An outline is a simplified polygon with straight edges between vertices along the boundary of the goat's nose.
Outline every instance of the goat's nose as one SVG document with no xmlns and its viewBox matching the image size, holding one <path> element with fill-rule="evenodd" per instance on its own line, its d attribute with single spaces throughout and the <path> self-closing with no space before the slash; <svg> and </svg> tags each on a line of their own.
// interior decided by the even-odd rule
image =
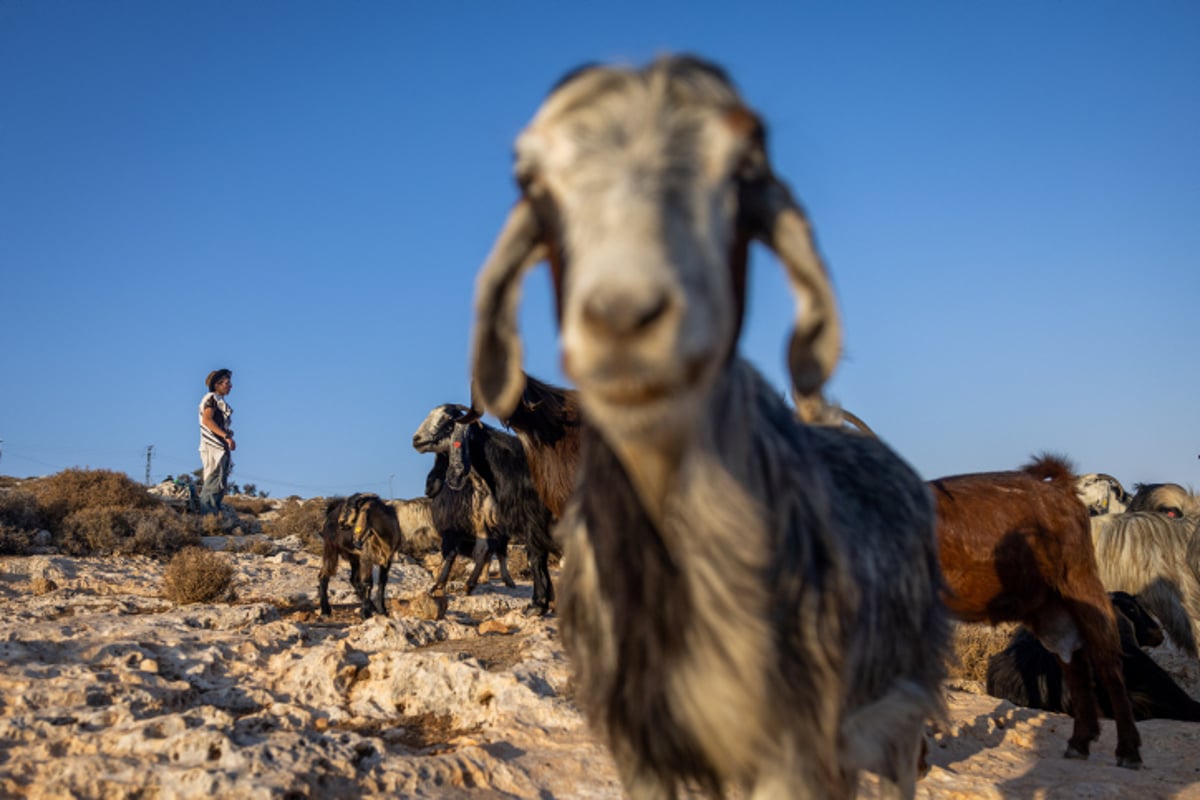
<svg viewBox="0 0 1200 800">
<path fill-rule="evenodd" d="M 592 292 L 584 302 L 582 311 L 584 322 L 596 331 L 617 336 L 629 336 L 643 332 L 664 316 L 670 305 L 668 294 L 664 289 L 655 288 L 632 291 L 615 287 L 601 287 Z"/>
</svg>

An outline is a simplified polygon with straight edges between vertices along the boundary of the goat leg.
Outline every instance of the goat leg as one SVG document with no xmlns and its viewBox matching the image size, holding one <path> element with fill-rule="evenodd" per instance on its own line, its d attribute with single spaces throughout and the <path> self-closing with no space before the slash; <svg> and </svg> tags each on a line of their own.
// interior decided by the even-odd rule
<svg viewBox="0 0 1200 800">
<path fill-rule="evenodd" d="M 510 588 L 515 588 L 516 584 L 509 571 L 507 563 L 508 557 L 508 553 L 507 542 L 500 544 L 497 549 L 497 558 L 501 577 L 505 585 Z"/>
<path fill-rule="evenodd" d="M 472 594 L 490 561 L 493 553 L 491 540 L 481 536 L 476 542 L 473 554 L 475 564 L 466 584 L 465 594 Z"/>
<path fill-rule="evenodd" d="M 1100 732 L 1098 703 L 1095 693 L 1087 658 L 1082 650 L 1075 650 L 1069 662 L 1060 661 L 1072 701 L 1072 707 L 1074 726 L 1064 757 L 1070 759 L 1088 759 L 1090 752 L 1090 743 L 1099 737 Z"/>
<path fill-rule="evenodd" d="M 332 613 L 328 597 L 328 584 L 336 569 L 338 561 L 338 550 L 336 546 L 329 538 L 324 538 L 322 565 L 319 575 L 318 591 L 320 614 L 327 617 Z"/>
<path fill-rule="evenodd" d="M 549 553 L 541 548 L 534 548 L 532 541 L 527 549 L 529 565 L 533 580 L 533 592 L 531 601 L 523 613 L 527 616 L 545 616 L 549 611 L 549 605 L 554 599 L 554 588 L 550 577 L 548 563 Z"/>
<path fill-rule="evenodd" d="M 434 584 L 428 592 L 432 595 L 444 590 L 450 573 L 457 555 L 453 550 L 448 553 L 443 553 L 443 566 Z"/>
<path fill-rule="evenodd" d="M 386 617 L 389 616 L 386 604 L 386 588 L 390 566 L 390 559 L 388 563 L 379 566 L 379 575 L 377 585 L 375 604 L 375 608 L 378 613 Z"/>
<path fill-rule="evenodd" d="M 330 578 L 326 575 L 322 574 L 319 578 L 319 585 L 318 589 L 320 614 L 323 616 L 329 616 L 332 614 L 328 598 L 328 585 Z"/>
</svg>

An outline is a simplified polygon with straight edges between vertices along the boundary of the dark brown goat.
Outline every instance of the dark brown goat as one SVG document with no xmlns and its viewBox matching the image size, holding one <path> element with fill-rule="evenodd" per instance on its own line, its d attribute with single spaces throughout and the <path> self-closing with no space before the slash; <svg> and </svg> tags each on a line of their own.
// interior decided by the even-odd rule
<svg viewBox="0 0 1200 800">
<path fill-rule="evenodd" d="M 1021 621 L 1061 660 L 1074 703 L 1074 727 L 1065 755 L 1069 758 L 1087 758 L 1090 744 L 1100 733 L 1097 700 L 1088 666 L 1089 661 L 1111 700 L 1118 733 L 1117 765 L 1134 768 L 1141 765 L 1140 738 L 1121 673 L 1121 647 L 1114 610 L 1099 577 L 1090 534 L 1088 512 L 1075 493 L 1075 479 L 1068 463 L 1059 457 L 1043 456 L 1019 471 L 962 475 L 943 478 L 930 482 L 937 505 L 939 558 L 949 590 L 946 602 L 952 613 L 967 622 Z"/>
<path fill-rule="evenodd" d="M 349 580 L 361 602 L 361 614 L 364 619 L 376 613 L 386 616 L 385 593 L 388 575 L 395 554 L 402 544 L 402 533 L 395 511 L 375 494 L 355 494 L 348 498 L 334 498 L 327 503 L 325 524 L 321 532 L 323 543 L 323 558 L 318 587 L 320 614 L 327 616 L 332 613 L 328 598 L 328 584 L 338 565 L 339 557 L 344 557 L 349 564 Z M 371 599 L 372 574 L 374 566 L 380 567 L 376 598 Z"/>
<path fill-rule="evenodd" d="M 525 374 L 525 387 L 518 403 L 503 424 L 516 434 L 525 452 L 535 487 L 540 497 L 556 520 L 561 517 L 573 490 L 580 460 L 581 418 L 578 396 L 575 391 L 555 386 Z"/>
</svg>

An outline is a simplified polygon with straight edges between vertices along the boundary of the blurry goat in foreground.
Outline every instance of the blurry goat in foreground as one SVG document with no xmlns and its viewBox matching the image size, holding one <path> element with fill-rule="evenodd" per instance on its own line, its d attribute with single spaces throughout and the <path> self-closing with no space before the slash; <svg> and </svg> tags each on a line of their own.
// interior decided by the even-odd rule
<svg viewBox="0 0 1200 800">
<path fill-rule="evenodd" d="M 522 192 L 478 278 L 472 367 L 480 402 L 500 419 L 509 419 L 524 390 L 517 319 L 519 283 L 529 265 L 548 259 L 558 308 L 563 367 L 578 390 L 583 422 L 576 488 L 557 529 L 566 555 L 560 605 L 562 638 L 577 672 L 579 701 L 610 747 L 627 791 L 633 798 L 671 798 L 686 784 L 715 795 L 736 784 L 757 799 L 853 795 L 859 770 L 875 771 L 900 796 L 912 797 L 925 720 L 940 713 L 950 626 L 942 603 L 930 492 L 913 470 L 879 440 L 837 428 L 802 426 L 787 403 L 736 351 L 744 310 L 749 242 L 756 238 L 773 249 L 786 269 L 800 306 L 787 359 L 797 397 L 816 397 L 840 356 L 841 334 L 832 289 L 803 213 L 768 165 L 763 126 L 719 68 L 695 58 L 670 56 L 641 69 L 593 67 L 573 73 L 553 90 L 517 142 L 516 176 Z"/>
</svg>

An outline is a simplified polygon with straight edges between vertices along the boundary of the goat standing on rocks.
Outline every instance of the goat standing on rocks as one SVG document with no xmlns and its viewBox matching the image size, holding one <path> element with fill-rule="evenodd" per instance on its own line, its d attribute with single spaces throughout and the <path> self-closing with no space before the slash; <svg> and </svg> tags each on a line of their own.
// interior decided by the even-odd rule
<svg viewBox="0 0 1200 800">
<path fill-rule="evenodd" d="M 323 558 L 318 587 L 320 614 L 327 616 L 332 613 L 328 598 L 328 584 L 338 565 L 339 555 L 349 562 L 349 579 L 361 602 L 361 615 L 365 619 L 376 613 L 387 616 L 385 591 L 394 554 L 402 547 L 402 532 L 394 510 L 375 494 L 358 493 L 348 498 L 334 498 L 327 503 L 325 524 L 321 532 L 323 543 Z M 376 598 L 371 597 L 373 567 L 379 567 Z"/>
<path fill-rule="evenodd" d="M 779 254 L 802 306 L 787 356 L 794 388 L 802 397 L 817 395 L 840 355 L 840 331 L 831 287 L 802 212 L 768 167 L 762 126 L 719 68 L 694 58 L 675 56 L 641 70 L 595 67 L 574 73 L 555 88 L 517 142 L 516 175 L 523 192 L 477 281 L 473 376 L 483 406 L 508 420 L 524 388 L 517 320 L 519 277 L 541 257 L 550 263 L 558 309 L 563 368 L 577 387 L 583 411 L 582 449 L 575 491 L 557 528 L 566 550 L 560 610 L 564 643 L 576 670 L 579 702 L 608 741 L 626 789 L 633 798 L 672 798 L 687 784 L 715 795 L 736 784 L 756 798 L 843 797 L 853 794 L 860 769 L 880 774 L 900 796 L 913 796 L 925 720 L 940 713 L 950 626 L 941 600 L 932 503 L 927 486 L 880 440 L 831 428 L 804 427 L 784 399 L 736 351 L 744 309 L 749 242 L 758 237 Z"/>
<path fill-rule="evenodd" d="M 551 516 L 535 490 L 522 447 L 515 437 L 483 424 L 469 408 L 454 404 L 445 404 L 432 409 L 413 436 L 413 447 L 419 452 L 436 453 L 435 464 L 427 479 L 426 493 L 432 498 L 433 521 L 442 537 L 442 554 L 447 561 L 435 585 L 444 585 L 455 554 L 471 554 L 475 559 L 475 568 L 467 588 L 471 592 L 488 558 L 497 555 L 505 583 L 512 586 L 505 561 L 508 542 L 515 535 L 526 548 L 533 579 L 533 593 L 528 613 L 545 614 L 554 598 L 548 563 L 550 553 L 559 550 L 551 535 Z"/>
</svg>

